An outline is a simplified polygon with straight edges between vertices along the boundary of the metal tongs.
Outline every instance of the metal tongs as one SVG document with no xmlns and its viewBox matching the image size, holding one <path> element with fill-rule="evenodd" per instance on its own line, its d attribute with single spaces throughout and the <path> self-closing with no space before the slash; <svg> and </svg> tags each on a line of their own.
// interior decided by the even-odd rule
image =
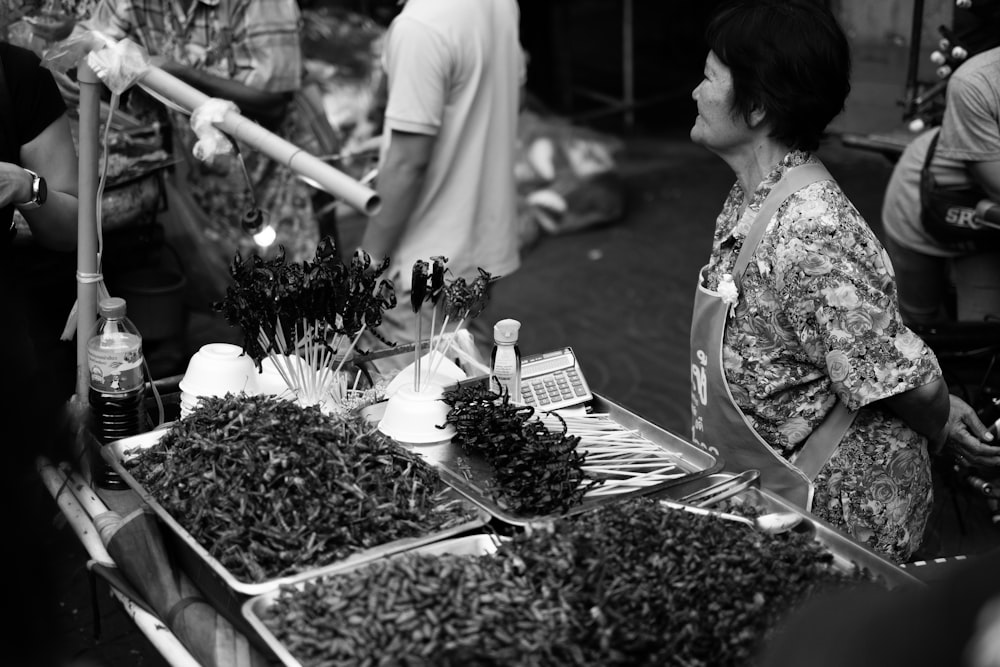
<svg viewBox="0 0 1000 667">
<path fill-rule="evenodd" d="M 712 516 L 724 520 L 738 523 L 771 535 L 776 535 L 793 531 L 806 534 L 815 535 L 816 529 L 815 524 L 800 513 L 792 511 L 781 511 L 762 514 L 752 518 L 736 514 L 713 510 L 664 499 L 658 499 L 663 506 L 701 516 Z"/>
<path fill-rule="evenodd" d="M 738 494 L 749 488 L 759 488 L 760 471 L 756 469 L 751 469 L 710 485 L 679 498 L 676 502 L 696 507 L 708 507 Z"/>
</svg>

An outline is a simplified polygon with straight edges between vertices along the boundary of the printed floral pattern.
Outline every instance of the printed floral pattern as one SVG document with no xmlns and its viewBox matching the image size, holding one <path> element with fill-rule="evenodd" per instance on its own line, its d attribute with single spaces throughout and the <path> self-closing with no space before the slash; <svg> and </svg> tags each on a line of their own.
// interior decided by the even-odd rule
<svg viewBox="0 0 1000 667">
<path fill-rule="evenodd" d="M 942 374 L 935 356 L 922 340 L 902 324 L 890 262 L 876 236 L 834 181 L 813 183 L 790 197 L 774 216 L 743 278 L 734 316 L 727 323 L 723 354 L 725 373 L 736 402 L 760 436 L 783 455 L 791 458 L 840 398 L 852 410 L 860 410 L 854 423 L 832 458 L 817 476 L 813 512 L 897 562 L 907 559 L 920 544 L 932 501 L 930 466 L 925 439 L 873 403 L 930 382 Z M 761 203 L 788 168 L 813 160 L 807 152 L 791 152 L 759 186 L 742 217 L 738 212 L 745 196 L 738 183 L 732 188 L 717 222 L 706 287 L 717 290 L 725 275 L 732 272 L 740 248 Z"/>
</svg>

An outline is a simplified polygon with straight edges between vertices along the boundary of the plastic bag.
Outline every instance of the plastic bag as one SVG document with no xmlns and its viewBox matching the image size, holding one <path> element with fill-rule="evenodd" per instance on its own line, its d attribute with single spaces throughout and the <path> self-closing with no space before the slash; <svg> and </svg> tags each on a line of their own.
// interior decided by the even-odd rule
<svg viewBox="0 0 1000 667">
<path fill-rule="evenodd" d="M 616 154 L 623 148 L 619 139 L 592 130 L 572 125 L 564 119 L 524 111 L 519 118 L 519 147 L 515 170 L 522 217 L 522 246 L 536 237 L 525 227 L 533 221 L 543 233 L 558 235 L 612 222 L 621 218 L 624 211 L 624 189 L 617 167 Z"/>
</svg>

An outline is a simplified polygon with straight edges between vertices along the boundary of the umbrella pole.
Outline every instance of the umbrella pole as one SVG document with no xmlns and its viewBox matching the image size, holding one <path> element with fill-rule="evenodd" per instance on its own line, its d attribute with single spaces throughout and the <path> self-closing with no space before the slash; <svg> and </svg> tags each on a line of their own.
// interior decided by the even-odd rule
<svg viewBox="0 0 1000 667">
<path fill-rule="evenodd" d="M 77 376 L 75 399 L 81 415 L 89 415 L 89 371 L 87 365 L 87 346 L 88 338 L 96 322 L 97 304 L 97 281 L 99 277 L 97 246 L 97 208 L 100 107 L 101 82 L 93 70 L 83 59 L 78 66 L 78 77 L 80 93 L 78 155 L 79 165 L 78 188 L 77 295 Z M 84 450 L 88 438 L 76 438 L 74 459 L 81 462 L 80 468 L 89 483 L 92 477 L 92 463 Z"/>
</svg>

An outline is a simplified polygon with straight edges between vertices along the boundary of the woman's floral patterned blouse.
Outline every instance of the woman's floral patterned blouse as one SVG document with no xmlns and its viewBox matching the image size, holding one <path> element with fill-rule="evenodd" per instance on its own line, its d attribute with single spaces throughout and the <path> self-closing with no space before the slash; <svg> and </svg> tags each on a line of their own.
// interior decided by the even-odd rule
<svg viewBox="0 0 1000 667">
<path fill-rule="evenodd" d="M 901 322 L 890 259 L 874 233 L 834 181 L 817 182 L 791 195 L 775 214 L 741 281 L 735 313 L 727 322 L 723 353 L 725 372 L 735 401 L 759 435 L 786 457 L 792 456 L 835 404 L 837 398 L 859 413 L 836 453 L 818 476 L 812 512 L 893 559 L 906 560 L 919 545 L 932 502 L 930 467 L 925 439 L 873 402 L 934 381 L 941 373 L 936 357 L 926 344 Z M 738 213 L 745 195 L 739 184 L 733 185 L 717 221 L 706 287 L 716 289 L 725 274 L 731 273 L 743 241 L 763 200 L 788 169 L 816 159 L 807 152 L 792 151 L 760 184 L 741 218 Z"/>
</svg>

